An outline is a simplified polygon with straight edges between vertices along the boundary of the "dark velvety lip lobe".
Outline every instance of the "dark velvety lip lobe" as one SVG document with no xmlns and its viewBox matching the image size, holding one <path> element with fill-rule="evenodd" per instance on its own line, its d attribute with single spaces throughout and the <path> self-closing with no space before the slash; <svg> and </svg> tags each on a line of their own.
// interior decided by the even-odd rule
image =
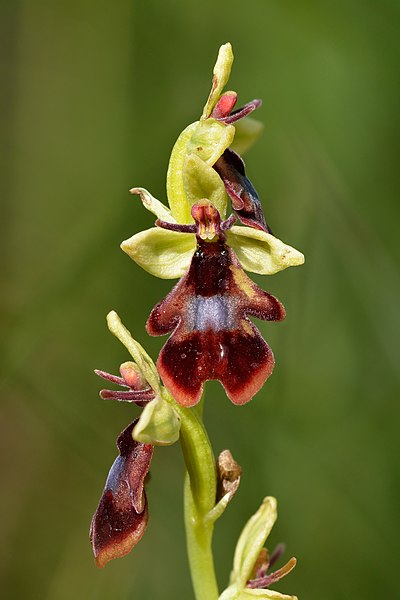
<svg viewBox="0 0 400 600">
<path fill-rule="evenodd" d="M 223 241 L 209 242 L 200 240 L 188 271 L 162 302 L 154 308 L 147 323 L 147 330 L 150 335 L 172 334 L 160 353 L 157 366 L 164 383 L 176 401 L 186 406 L 192 406 L 199 401 L 204 383 L 213 378 L 221 382 L 233 403 L 242 404 L 250 400 L 272 372 L 274 364 L 272 352 L 246 314 L 265 320 L 282 320 L 285 314 L 283 306 L 278 300 L 255 285 L 244 272 L 234 252 Z"/>
<path fill-rule="evenodd" d="M 118 437 L 117 444 L 119 455 L 115 460 L 108 475 L 104 490 L 92 521 L 90 532 L 90 536 L 96 561 L 101 568 L 111 559 L 123 556 L 128 553 L 141 538 L 146 528 L 148 517 L 147 500 L 144 488 L 145 479 L 148 473 L 153 452 L 153 446 L 134 441 L 131 432 L 139 419 L 135 419 Z"/>
</svg>

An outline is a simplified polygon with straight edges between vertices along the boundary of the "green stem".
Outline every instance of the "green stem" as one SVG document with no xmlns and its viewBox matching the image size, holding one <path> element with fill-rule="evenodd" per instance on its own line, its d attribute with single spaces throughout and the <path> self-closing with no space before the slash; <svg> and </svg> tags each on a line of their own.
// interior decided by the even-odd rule
<svg viewBox="0 0 400 600">
<path fill-rule="evenodd" d="M 186 409 L 174 403 L 174 407 L 181 419 L 181 435 L 180 439 L 186 467 L 184 489 L 184 500 L 185 522 L 188 555 L 191 574 L 196 600 L 217 600 L 219 595 L 215 573 L 212 548 L 213 522 L 206 519 L 206 515 L 215 507 L 217 480 L 215 462 L 212 448 L 199 411 L 192 409 Z"/>
</svg>

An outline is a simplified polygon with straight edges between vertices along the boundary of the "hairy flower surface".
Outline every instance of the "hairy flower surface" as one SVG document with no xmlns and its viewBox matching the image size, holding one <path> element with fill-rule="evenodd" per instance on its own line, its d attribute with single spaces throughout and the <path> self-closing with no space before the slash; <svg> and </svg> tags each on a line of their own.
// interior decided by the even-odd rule
<svg viewBox="0 0 400 600">
<path fill-rule="evenodd" d="M 132 436 L 132 431 L 139 419 L 135 419 L 119 436 L 117 442 L 119 453 L 111 468 L 97 509 L 93 518 L 90 530 L 90 536 L 97 565 L 102 568 L 110 560 L 126 555 L 139 542 L 145 531 L 148 519 L 147 499 L 144 488 L 145 479 L 148 472 L 153 452 L 153 446 L 135 441 Z"/>
<path fill-rule="evenodd" d="M 193 205 L 192 214 L 196 222 L 197 247 L 187 273 L 164 300 L 154 308 L 147 323 L 147 330 L 150 335 L 161 335 L 174 332 L 160 353 L 157 366 L 164 383 L 176 401 L 185 406 L 192 406 L 200 400 L 204 381 L 216 379 L 221 382 L 229 398 L 236 404 L 244 404 L 252 398 L 272 372 L 274 364 L 272 351 L 247 316 L 253 316 L 270 321 L 281 321 L 285 316 L 284 308 L 276 298 L 260 289 L 244 272 L 234 252 L 226 243 L 224 228 L 229 222 L 221 223 L 218 211 L 208 203 Z"/>
</svg>

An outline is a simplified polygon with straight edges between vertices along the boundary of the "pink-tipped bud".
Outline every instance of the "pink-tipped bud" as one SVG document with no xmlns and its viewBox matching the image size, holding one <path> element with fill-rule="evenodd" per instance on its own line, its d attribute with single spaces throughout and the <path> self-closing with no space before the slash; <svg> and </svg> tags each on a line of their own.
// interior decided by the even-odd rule
<svg viewBox="0 0 400 600">
<path fill-rule="evenodd" d="M 120 367 L 120 373 L 125 382 L 131 389 L 136 390 L 141 390 L 149 386 L 148 385 L 145 379 L 140 371 L 138 367 L 133 361 L 129 361 L 124 363 Z"/>
<path fill-rule="evenodd" d="M 231 112 L 236 104 L 237 100 L 237 96 L 236 92 L 232 91 L 228 91 L 221 96 L 215 106 L 211 114 L 211 118 L 219 119 L 227 117 Z"/>
</svg>

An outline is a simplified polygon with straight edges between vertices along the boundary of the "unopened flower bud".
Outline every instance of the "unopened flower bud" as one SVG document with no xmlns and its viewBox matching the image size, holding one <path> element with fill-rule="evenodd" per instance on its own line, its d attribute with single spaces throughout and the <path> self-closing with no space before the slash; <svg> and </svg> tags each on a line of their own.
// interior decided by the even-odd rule
<svg viewBox="0 0 400 600">
<path fill-rule="evenodd" d="M 124 362 L 120 367 L 120 373 L 122 377 L 126 383 L 131 389 L 136 390 L 140 390 L 149 386 L 138 366 L 132 361 Z"/>
</svg>

